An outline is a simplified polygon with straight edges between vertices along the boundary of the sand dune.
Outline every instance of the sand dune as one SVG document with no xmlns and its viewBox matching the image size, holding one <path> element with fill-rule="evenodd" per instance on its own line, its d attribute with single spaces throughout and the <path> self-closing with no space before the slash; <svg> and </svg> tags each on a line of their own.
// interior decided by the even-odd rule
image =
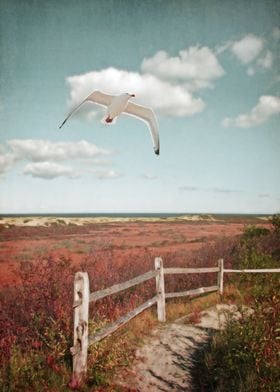
<svg viewBox="0 0 280 392">
<path fill-rule="evenodd" d="M 82 225 L 95 223 L 126 222 L 155 222 L 162 221 L 166 222 L 171 221 L 209 221 L 214 222 L 218 220 L 211 215 L 183 215 L 176 217 L 110 217 L 53 217 L 41 216 L 7 217 L 2 217 L 0 220 L 0 224 L 8 227 L 13 225 L 18 226 L 48 226 L 56 224 L 62 224 L 70 225 L 68 224 Z"/>
<path fill-rule="evenodd" d="M 237 218 L 233 216 L 223 216 L 207 214 L 182 215 L 178 216 L 172 216 L 164 217 L 157 216 L 153 217 L 149 216 L 144 216 L 120 217 L 114 216 L 110 217 L 106 216 L 102 217 L 88 217 L 46 216 L 18 216 L 0 217 L 0 224 L 5 227 L 16 226 L 45 226 L 45 227 L 53 225 L 82 225 L 104 223 L 112 223 L 117 222 L 121 223 L 130 222 L 178 222 L 182 221 L 191 222 L 224 222 L 233 220 Z M 266 216 L 253 216 L 249 219 L 267 221 L 272 217 Z"/>
</svg>

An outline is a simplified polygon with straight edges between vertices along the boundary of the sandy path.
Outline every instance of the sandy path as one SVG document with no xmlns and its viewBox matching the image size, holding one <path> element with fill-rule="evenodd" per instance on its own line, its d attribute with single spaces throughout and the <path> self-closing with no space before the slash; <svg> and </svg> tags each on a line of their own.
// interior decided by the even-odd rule
<svg viewBox="0 0 280 392">
<path fill-rule="evenodd" d="M 227 314 L 231 313 L 236 318 L 242 316 L 235 305 L 217 305 L 201 312 L 201 317 L 199 322 L 191 325 L 188 321 L 188 316 L 182 318 L 173 323 L 163 325 L 153 331 L 152 336 L 147 339 L 141 348 L 137 350 L 135 360 L 131 368 L 119 377 L 118 384 L 133 391 L 148 392 L 169 391 L 192 391 L 195 380 L 192 380 L 191 371 L 193 364 L 192 358 L 195 351 L 201 345 L 206 342 L 211 331 L 221 329 L 225 326 Z"/>
</svg>

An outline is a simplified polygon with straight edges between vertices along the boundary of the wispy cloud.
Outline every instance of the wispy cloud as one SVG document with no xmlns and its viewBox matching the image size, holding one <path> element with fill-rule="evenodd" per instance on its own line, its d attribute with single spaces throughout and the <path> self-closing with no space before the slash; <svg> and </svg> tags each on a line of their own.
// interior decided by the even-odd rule
<svg viewBox="0 0 280 392">
<path fill-rule="evenodd" d="M 140 176 L 143 178 L 147 180 L 156 180 L 158 177 L 156 175 L 149 173 L 144 173 Z"/>
<path fill-rule="evenodd" d="M 258 194 L 258 197 L 261 198 L 269 198 L 270 196 L 271 195 L 264 193 Z"/>
<path fill-rule="evenodd" d="M 280 113 L 280 98 L 276 96 L 261 96 L 257 104 L 249 113 L 241 114 L 235 118 L 226 118 L 222 121 L 222 125 L 225 127 L 233 126 L 243 128 L 247 128 L 261 124 L 266 122 L 272 117 Z"/>
<path fill-rule="evenodd" d="M 257 63 L 258 66 L 264 69 L 271 69 L 273 62 L 273 55 L 271 51 L 269 50 L 267 50 L 264 55 L 258 58 Z"/>
<path fill-rule="evenodd" d="M 10 169 L 13 165 L 16 160 L 16 158 L 13 154 L 6 152 L 5 151 L 1 145 L 0 146 L 0 175 L 2 175 Z"/>
<path fill-rule="evenodd" d="M 178 190 L 183 191 L 191 191 L 191 192 L 195 191 L 199 191 L 202 189 L 197 187 L 191 186 L 182 186 L 178 188 L 180 189 Z"/>
<path fill-rule="evenodd" d="M 53 142 L 46 140 L 22 139 L 15 139 L 7 141 L 7 143 L 14 155 L 19 159 L 27 159 L 35 162 L 51 160 L 60 161 L 70 159 L 80 159 L 91 158 L 102 155 L 110 155 L 112 152 L 106 149 L 100 148 L 95 145 L 84 140 L 77 142 Z"/>
<path fill-rule="evenodd" d="M 227 194 L 232 193 L 236 193 L 240 192 L 240 190 L 234 189 L 222 188 L 216 187 L 210 188 L 204 187 L 186 186 L 183 186 L 179 187 L 180 192 L 181 191 L 194 192 L 204 192 L 223 193 Z"/>
<path fill-rule="evenodd" d="M 80 174 L 72 168 L 73 164 L 83 164 L 82 171 L 87 171 L 85 167 L 90 165 L 90 167 L 106 166 L 112 164 L 105 157 L 110 156 L 113 152 L 109 150 L 98 147 L 96 145 L 83 140 L 76 142 L 52 142 L 47 140 L 25 139 L 13 139 L 7 141 L 5 146 L 0 144 L 0 176 L 7 172 L 17 163 L 27 162 L 22 173 L 26 175 L 30 175 L 35 178 L 52 179 L 63 176 L 69 178 L 77 178 Z"/>
<path fill-rule="evenodd" d="M 254 64 L 249 66 L 247 70 L 247 74 L 250 76 L 254 76 L 258 71 L 263 70 L 265 71 L 271 69 L 273 65 L 273 57 L 274 59 L 272 52 L 269 50 L 268 50 L 262 54 L 263 55 L 259 57 Z"/>
<path fill-rule="evenodd" d="M 234 193 L 239 193 L 240 191 L 240 190 L 224 188 L 217 188 L 219 187 L 215 188 L 215 187 L 213 188 L 207 188 L 204 190 L 208 192 L 221 193 L 227 193 L 225 194 Z"/>
<path fill-rule="evenodd" d="M 79 174 L 74 170 L 70 167 L 59 164 L 52 162 L 34 162 L 26 165 L 23 172 L 26 175 L 30 175 L 33 177 L 45 179 L 50 180 L 59 177 L 66 177 L 72 179 L 78 178 Z"/>
<path fill-rule="evenodd" d="M 122 174 L 114 170 L 91 170 L 95 177 L 101 180 L 116 179 L 122 176 Z"/>
<path fill-rule="evenodd" d="M 259 71 L 264 70 L 268 70 L 272 68 L 273 64 L 274 57 L 272 52 L 268 48 L 268 41 L 262 37 L 257 36 L 253 34 L 248 34 L 237 40 L 230 40 L 220 45 L 216 48 L 215 53 L 218 55 L 226 51 L 230 51 L 239 62 L 243 65 L 247 66 L 247 73 L 249 76 L 253 76 Z M 275 31 L 275 37 L 277 34 L 277 27 Z"/>
</svg>

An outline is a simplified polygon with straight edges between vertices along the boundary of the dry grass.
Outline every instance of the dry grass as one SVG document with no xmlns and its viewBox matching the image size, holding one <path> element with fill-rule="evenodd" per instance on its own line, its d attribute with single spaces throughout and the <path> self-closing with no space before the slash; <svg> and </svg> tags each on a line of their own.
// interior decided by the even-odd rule
<svg viewBox="0 0 280 392">
<path fill-rule="evenodd" d="M 237 304 L 244 305 L 245 303 L 244 295 L 241 292 L 237 287 L 232 284 L 229 284 L 224 287 L 223 300 L 224 301 L 230 304 L 232 303 Z"/>
<path fill-rule="evenodd" d="M 178 300 L 172 300 L 172 299 L 167 302 L 166 311 L 166 316 L 167 322 L 171 322 L 179 318 L 191 313 L 200 312 L 203 310 L 220 302 L 220 296 L 216 293 L 211 293 L 203 296 L 197 297 L 190 299 L 189 297 Z"/>
</svg>

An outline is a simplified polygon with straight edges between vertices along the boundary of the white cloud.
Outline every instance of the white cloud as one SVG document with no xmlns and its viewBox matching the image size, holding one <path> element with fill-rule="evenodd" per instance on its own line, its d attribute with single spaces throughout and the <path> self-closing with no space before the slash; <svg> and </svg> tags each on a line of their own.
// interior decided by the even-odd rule
<svg viewBox="0 0 280 392">
<path fill-rule="evenodd" d="M 25 167 L 23 173 L 27 175 L 31 175 L 33 177 L 45 179 L 53 179 L 59 177 L 65 177 L 73 179 L 78 177 L 79 176 L 77 172 L 75 171 L 70 167 L 51 162 L 45 161 L 47 162 L 36 162 L 28 163 Z"/>
<path fill-rule="evenodd" d="M 207 47 L 192 46 L 192 47 L 180 51 L 178 56 L 172 57 L 168 55 L 165 51 L 158 51 L 153 57 L 144 59 L 141 66 L 142 71 L 153 74 L 162 79 L 177 82 L 183 82 L 187 83 L 187 87 L 192 90 L 196 90 L 198 89 L 212 86 L 212 81 L 224 75 L 224 71 L 213 51 Z"/>
<path fill-rule="evenodd" d="M 96 145 L 83 140 L 76 142 L 53 142 L 46 140 L 22 139 L 14 139 L 6 141 L 6 146 L 0 145 L 0 175 L 5 173 L 11 168 L 13 164 L 26 161 L 29 162 L 25 167 L 23 173 L 32 175 L 34 177 L 39 177 L 48 179 L 52 179 L 61 176 L 72 178 L 77 177 L 77 172 L 71 168 L 57 163 L 59 162 L 76 161 L 78 164 L 94 166 L 105 166 L 111 164 L 105 157 L 112 154 L 112 151 L 97 147 Z"/>
<path fill-rule="evenodd" d="M 234 41 L 230 40 L 217 47 L 214 52 L 218 55 L 228 50 L 232 52 L 242 64 L 248 66 L 247 71 L 248 76 L 254 76 L 258 71 L 263 70 L 268 70 L 272 68 L 274 57 L 272 52 L 267 48 L 268 42 L 263 38 L 257 36 L 253 34 L 247 34 L 239 40 Z M 276 27 L 275 32 L 274 31 L 275 36 L 279 33 Z"/>
<path fill-rule="evenodd" d="M 135 101 L 141 104 L 152 107 L 158 114 L 174 116 L 189 116 L 202 111 L 206 105 L 201 98 L 196 98 L 183 86 L 178 84 L 174 85 L 167 81 L 163 81 L 151 74 L 143 74 L 116 69 L 111 67 L 100 71 L 95 71 L 80 75 L 67 77 L 67 82 L 70 88 L 70 97 L 69 106 L 72 108 L 81 103 L 84 98 L 96 89 L 113 94 L 118 94 L 122 92 L 130 92 L 136 94 Z M 96 116 L 96 105 L 91 105 L 92 110 L 90 116 Z"/>
<path fill-rule="evenodd" d="M 1 147 L 0 152 L 0 175 L 4 174 L 4 173 L 10 169 L 15 161 L 15 157 L 14 155 L 9 153 L 5 153 Z"/>
<path fill-rule="evenodd" d="M 257 60 L 257 65 L 264 69 L 271 69 L 273 62 L 273 56 L 271 51 L 267 50 L 265 54 Z"/>
<path fill-rule="evenodd" d="M 83 140 L 76 142 L 53 142 L 46 140 L 22 139 L 13 139 L 6 142 L 11 149 L 13 154 L 18 158 L 30 160 L 36 162 L 54 160 L 80 159 L 91 158 L 101 155 L 109 155 L 111 151 L 100 148 L 93 144 Z"/>
<path fill-rule="evenodd" d="M 280 114 L 280 98 L 276 96 L 261 96 L 257 104 L 249 113 L 240 115 L 235 118 L 226 118 L 221 122 L 224 127 L 234 126 L 244 128 L 248 128 L 268 121 L 271 117 L 275 115 Z"/>
<path fill-rule="evenodd" d="M 113 170 L 106 170 L 108 171 L 102 170 L 92 170 L 92 172 L 95 176 L 97 178 L 101 180 L 108 179 L 114 179 L 118 178 L 122 176 L 122 174 Z"/>
<path fill-rule="evenodd" d="M 253 34 L 249 34 L 244 37 L 238 41 L 233 42 L 230 47 L 230 49 L 235 56 L 244 64 L 248 64 L 250 63 L 258 57 L 262 50 L 264 46 L 264 41 L 263 39 L 258 37 Z"/>
</svg>

